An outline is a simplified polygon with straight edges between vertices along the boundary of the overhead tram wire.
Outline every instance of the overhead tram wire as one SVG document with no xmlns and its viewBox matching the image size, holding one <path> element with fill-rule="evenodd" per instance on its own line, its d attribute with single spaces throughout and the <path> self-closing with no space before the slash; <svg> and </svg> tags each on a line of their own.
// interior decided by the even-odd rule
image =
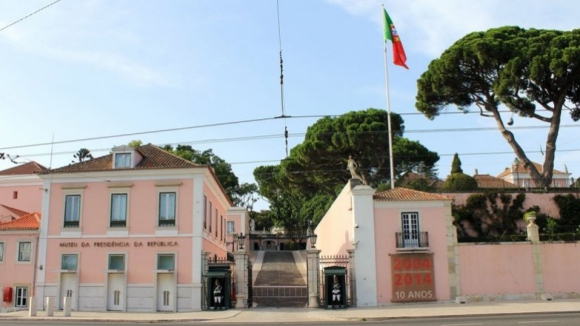
<svg viewBox="0 0 580 326">
<path fill-rule="evenodd" d="M 12 149 L 16 149 L 45 146 L 55 144 L 62 144 L 96 140 L 151 134 L 157 133 L 195 129 L 236 124 L 274 120 L 280 117 L 274 117 L 270 118 L 265 118 L 212 124 L 156 130 L 122 134 L 111 135 L 77 139 L 58 141 L 54 142 L 19 145 L 0 148 L 3 151 Z M 268 135 L 264 135 L 241 137 L 217 139 L 209 139 L 194 141 L 178 142 L 174 144 L 196 144 L 224 142 L 243 141 L 250 141 L 262 139 L 269 139 L 282 137 L 278 134 L 272 134 Z M 404 133 L 429 133 L 452 132 L 494 131 L 498 129 L 494 127 L 476 127 L 472 128 L 457 128 L 435 129 L 407 129 Z M 546 129 L 550 126 L 519 126 L 509 128 L 513 130 Z M 284 136 L 287 137 L 300 137 L 305 135 L 305 133 L 293 133 Z M 578 128 L 580 125 L 560 125 L 560 128 Z M 315 116 L 289 116 L 287 118 L 311 118 Z M 377 133 L 380 131 L 370 131 L 364 133 Z M 328 115 L 319 117 L 327 117 Z"/>
<path fill-rule="evenodd" d="M 62 0 L 57 0 L 45 6 L 26 16 L 17 20 L 10 24 L 2 28 L 0 28 L 0 32 L 22 21 L 39 12 L 61 1 Z"/>
<path fill-rule="evenodd" d="M 288 157 L 288 134 L 289 134 L 287 126 L 287 122 L 285 112 L 284 86 L 283 67 L 282 45 L 281 34 L 280 13 L 279 4 L 279 0 L 277 0 L 277 19 L 278 27 L 279 45 L 280 81 L 281 108 L 281 116 L 276 118 L 284 118 L 284 129 L 285 145 L 285 149 L 286 157 Z"/>
</svg>

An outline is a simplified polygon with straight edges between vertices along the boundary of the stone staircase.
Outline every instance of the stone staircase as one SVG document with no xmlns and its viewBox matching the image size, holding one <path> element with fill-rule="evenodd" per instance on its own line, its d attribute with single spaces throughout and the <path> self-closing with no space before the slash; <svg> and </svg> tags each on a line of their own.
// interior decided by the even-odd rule
<svg viewBox="0 0 580 326">
<path fill-rule="evenodd" d="M 306 307 L 308 297 L 306 281 L 306 260 L 303 252 L 295 251 L 260 251 L 256 257 L 253 267 L 253 275 L 255 275 L 253 282 L 253 302 L 256 307 Z"/>
</svg>

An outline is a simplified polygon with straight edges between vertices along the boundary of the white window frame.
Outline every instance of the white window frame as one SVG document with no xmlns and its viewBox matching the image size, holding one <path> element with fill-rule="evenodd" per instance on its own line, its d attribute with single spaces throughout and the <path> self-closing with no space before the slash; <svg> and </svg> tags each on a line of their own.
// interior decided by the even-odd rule
<svg viewBox="0 0 580 326">
<path fill-rule="evenodd" d="M 60 265 L 61 270 L 66 271 L 74 271 L 78 270 L 79 259 L 79 255 L 76 253 L 65 253 L 61 255 L 61 267 Z M 63 264 L 65 257 L 66 256 L 75 256 L 76 262 L 75 260 L 75 265 L 76 265 L 74 269 L 70 269 L 70 268 L 65 269 L 63 268 Z"/>
<path fill-rule="evenodd" d="M 109 227 L 116 228 L 124 228 L 128 227 L 128 216 L 129 198 L 129 194 L 126 192 L 113 192 L 110 196 L 110 210 Z M 124 206 L 116 207 L 115 198 L 124 198 Z M 120 225 L 120 222 L 124 222 L 124 225 Z M 124 215 L 122 216 L 118 216 L 115 214 Z M 123 211 L 116 212 L 121 209 Z"/>
<path fill-rule="evenodd" d="M 418 247 L 419 245 L 421 228 L 420 227 L 420 217 L 419 212 L 410 212 L 401 212 L 401 234 L 404 247 Z"/>
<path fill-rule="evenodd" d="M 32 260 L 32 245 L 33 245 L 32 241 L 28 240 L 18 241 L 18 249 L 16 253 L 16 261 L 19 263 L 30 263 Z M 29 244 L 28 252 L 28 256 L 26 260 L 22 259 L 23 257 L 20 255 L 24 252 L 20 251 L 22 250 L 22 245 L 26 245 L 24 244 Z"/>
<path fill-rule="evenodd" d="M 17 286 L 19 285 L 15 286 L 14 297 L 14 301 L 15 307 L 23 308 L 28 307 L 28 297 L 29 287 L 27 286 Z M 23 292 L 25 293 L 20 293 Z"/>
<path fill-rule="evenodd" d="M 207 204 L 208 202 L 207 197 L 208 196 L 204 195 L 204 204 L 203 208 L 204 216 L 203 214 L 204 222 L 204 230 L 207 230 Z"/>
<path fill-rule="evenodd" d="M 107 264 L 107 269 L 110 271 L 125 271 L 127 265 L 126 254 L 122 253 L 111 253 L 108 255 Z M 111 268 L 111 258 L 113 257 L 122 257 L 123 261 L 123 267 L 124 268 L 120 269 L 114 268 L 116 269 Z"/>
<path fill-rule="evenodd" d="M 180 180 L 161 180 L 156 182 L 155 186 L 157 187 L 156 200 L 156 210 L 154 214 L 156 230 L 156 235 L 165 235 L 163 236 L 177 235 L 178 231 L 179 221 L 179 215 L 180 195 L 179 188 L 183 182 Z M 162 193 L 175 193 L 175 200 L 174 223 L 173 225 L 160 225 L 161 197 Z"/>
<path fill-rule="evenodd" d="M 176 191 L 164 190 L 158 192 L 158 199 L 157 222 L 157 227 L 177 227 L 177 217 L 178 205 L 177 207 L 178 199 L 178 195 Z M 173 219 L 162 219 L 162 196 L 166 196 L 171 195 L 174 197 L 173 202 Z M 173 224 L 169 225 L 162 225 L 161 221 L 173 221 Z M 167 214 L 167 208 L 165 212 Z"/>
<path fill-rule="evenodd" d="M 226 221 L 227 227 L 227 234 L 229 235 L 234 234 L 236 233 L 235 228 L 235 222 L 233 221 Z"/>
<path fill-rule="evenodd" d="M 178 256 L 174 253 L 158 253 L 157 256 L 157 262 L 156 266 L 157 270 L 167 270 L 171 271 L 176 270 L 177 261 L 176 257 Z M 159 266 L 161 256 L 172 256 L 173 258 L 173 267 L 170 269 L 160 269 Z"/>
<path fill-rule="evenodd" d="M 77 193 L 73 194 L 64 194 L 63 217 L 63 227 L 67 228 L 71 228 L 80 227 L 81 214 L 82 208 L 82 195 Z M 77 222 L 77 226 L 66 226 L 66 222 Z M 66 209 L 69 208 L 67 204 L 69 199 L 71 199 L 71 205 L 70 210 Z M 78 197 L 78 202 L 73 201 Z"/>
<path fill-rule="evenodd" d="M 132 166 L 131 161 L 132 163 L 132 153 L 130 152 L 120 152 L 118 153 L 114 153 L 114 168 L 116 169 L 131 168 Z"/>
<path fill-rule="evenodd" d="M 213 205 L 211 201 L 209 201 L 209 221 L 208 225 L 209 225 L 208 231 L 211 236 L 212 233 L 213 215 Z"/>
</svg>

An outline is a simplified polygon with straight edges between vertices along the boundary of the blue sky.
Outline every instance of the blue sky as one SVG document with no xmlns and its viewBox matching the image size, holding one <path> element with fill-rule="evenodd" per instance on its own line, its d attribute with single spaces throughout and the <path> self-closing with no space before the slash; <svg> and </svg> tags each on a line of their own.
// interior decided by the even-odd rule
<svg viewBox="0 0 580 326">
<path fill-rule="evenodd" d="M 284 70 L 285 112 L 291 119 L 267 119 L 281 115 L 278 24 L 275 0 L 157 0 L 64 0 L 0 32 L 0 118 L 0 151 L 19 156 L 22 163 L 32 159 L 46 166 L 58 167 L 70 163 L 79 148 L 86 147 L 97 156 L 107 154 L 110 148 L 136 139 L 155 144 L 188 144 L 199 150 L 209 149 L 230 163 L 241 182 L 253 182 L 252 170 L 259 165 L 277 164 L 285 155 L 283 132 L 286 124 L 290 133 L 289 148 L 301 143 L 306 129 L 323 115 L 338 115 L 371 107 L 386 109 L 381 6 L 384 3 L 401 37 L 407 54 L 409 70 L 389 64 L 389 79 L 392 111 L 404 116 L 408 136 L 440 154 L 439 176 L 444 179 L 449 172 L 453 153 L 459 152 L 465 173 L 499 174 L 515 157 L 491 120 L 472 114 L 445 114 L 431 122 L 415 110 L 416 81 L 428 64 L 458 39 L 468 33 L 506 25 L 567 30 L 577 28 L 580 2 L 565 0 L 485 0 L 479 1 L 449 0 L 378 1 L 370 0 L 279 0 Z M 554 167 L 562 170 L 565 164 L 576 179 L 580 173 L 580 153 L 577 126 L 561 128 Z M 49 0 L 0 0 L 0 29 L 53 2 Z M 543 162 L 539 149 L 545 143 L 546 129 L 524 129 L 515 130 L 516 138 L 533 160 Z M 516 118 L 514 127 L 543 126 L 527 119 Z M 195 128 L 186 128 L 255 119 L 264 121 Z M 101 137 L 173 129 L 181 130 L 96 139 Z M 458 132 L 456 128 L 491 128 L 487 131 Z M 12 162 L 0 160 L 0 169 L 12 167 Z M 574 125 L 566 113 L 561 125 Z M 93 139 L 75 142 L 57 143 L 76 139 Z M 55 145 L 29 146 L 50 143 L 54 136 Z"/>
</svg>

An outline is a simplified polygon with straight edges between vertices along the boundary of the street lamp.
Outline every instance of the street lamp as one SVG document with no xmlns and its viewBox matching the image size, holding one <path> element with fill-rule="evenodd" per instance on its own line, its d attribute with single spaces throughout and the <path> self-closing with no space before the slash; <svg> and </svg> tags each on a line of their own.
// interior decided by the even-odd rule
<svg viewBox="0 0 580 326">
<path fill-rule="evenodd" d="M 317 236 L 316 234 L 312 232 L 312 234 L 310 236 L 311 248 L 314 249 L 315 249 L 315 245 L 317 241 Z"/>
<path fill-rule="evenodd" d="M 242 233 L 240 233 L 237 237 L 239 248 L 239 250 L 243 250 L 244 248 L 244 244 L 245 238 L 246 236 Z"/>
</svg>

